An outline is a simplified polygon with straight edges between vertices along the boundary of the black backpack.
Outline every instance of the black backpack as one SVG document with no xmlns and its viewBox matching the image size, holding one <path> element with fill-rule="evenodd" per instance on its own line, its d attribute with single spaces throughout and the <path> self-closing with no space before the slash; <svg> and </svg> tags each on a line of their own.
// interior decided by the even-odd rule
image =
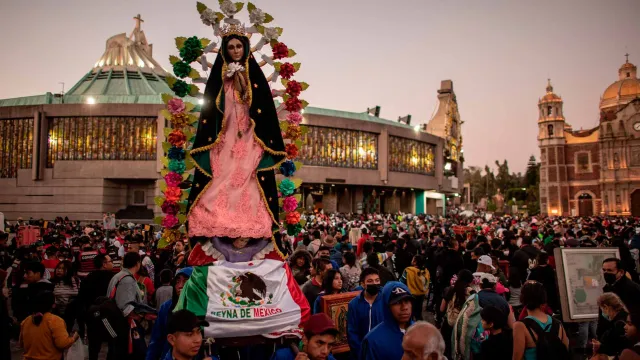
<svg viewBox="0 0 640 360">
<path fill-rule="evenodd" d="M 563 343 L 561 338 L 558 336 L 560 329 L 562 326 L 558 320 L 552 318 L 552 323 L 548 325 L 543 329 L 536 321 L 530 318 L 526 318 L 522 320 L 532 338 L 536 343 L 536 358 L 539 360 L 565 360 L 569 358 L 569 352 L 567 348 Z"/>
<path fill-rule="evenodd" d="M 119 284 L 125 277 L 133 277 L 130 275 L 125 275 L 117 281 L 113 290 L 111 296 L 105 296 L 97 298 L 94 304 L 90 306 L 87 312 L 88 322 L 96 334 L 96 338 L 105 340 L 118 338 L 118 334 L 128 334 L 129 323 L 117 305 L 114 298 Z"/>
</svg>

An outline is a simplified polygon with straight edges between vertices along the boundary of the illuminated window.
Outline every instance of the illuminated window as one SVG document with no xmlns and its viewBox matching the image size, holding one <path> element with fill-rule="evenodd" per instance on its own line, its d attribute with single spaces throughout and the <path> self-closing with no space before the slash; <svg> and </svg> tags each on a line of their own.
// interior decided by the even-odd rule
<svg viewBox="0 0 640 360">
<path fill-rule="evenodd" d="M 157 130 L 156 117 L 59 117 L 61 118 L 49 118 L 49 126 L 47 156 L 47 167 L 53 167 L 56 160 L 156 160 Z"/>
<path fill-rule="evenodd" d="M 303 144 L 299 153 L 299 158 L 305 165 L 373 169 L 377 169 L 378 165 L 377 161 L 378 139 L 378 134 L 353 130 L 340 129 L 314 126 L 306 126 L 309 130 L 302 138 Z"/>
<path fill-rule="evenodd" d="M 416 173 L 428 175 L 435 175 L 435 146 L 431 144 L 414 140 L 393 136 L 389 136 L 390 157 L 389 162 L 391 172 L 392 171 Z"/>
<path fill-rule="evenodd" d="M 0 178 L 17 178 L 17 169 L 27 169 L 32 167 L 33 141 L 33 118 L 21 119 L 0 120 Z"/>
</svg>

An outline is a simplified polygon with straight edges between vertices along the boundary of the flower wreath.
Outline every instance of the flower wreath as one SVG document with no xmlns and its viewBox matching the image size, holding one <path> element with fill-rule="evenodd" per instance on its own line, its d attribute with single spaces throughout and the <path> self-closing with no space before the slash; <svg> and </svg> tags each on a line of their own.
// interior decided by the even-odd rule
<svg viewBox="0 0 640 360">
<path fill-rule="evenodd" d="M 172 128 L 165 128 L 166 141 L 162 144 L 165 155 L 162 159 L 163 167 L 161 171 L 163 178 L 159 185 L 162 195 L 155 198 L 156 205 L 161 208 L 163 215 L 155 218 L 154 222 L 163 226 L 164 230 L 157 248 L 163 248 L 180 238 L 186 231 L 183 225 L 187 221 L 186 212 L 189 189 L 183 189 L 184 182 L 193 180 L 192 171 L 195 165 L 188 151 L 195 139 L 195 130 L 198 120 L 197 114 L 199 107 L 182 99 L 188 96 L 195 97 L 201 96 L 197 83 L 206 84 L 207 80 L 191 64 L 196 63 L 206 72 L 213 66 L 207 59 L 207 54 L 219 52 L 217 41 L 191 36 L 193 37 L 178 37 L 174 40 L 180 56 L 171 55 L 169 59 L 175 76 L 167 76 L 167 82 L 174 94 L 161 94 L 166 107 L 161 113 L 171 124 Z M 302 113 L 308 102 L 300 99 L 299 95 L 310 86 L 292 79 L 299 70 L 302 64 L 277 61 L 296 56 L 296 52 L 278 39 L 284 33 L 282 28 L 265 26 L 274 20 L 273 16 L 256 7 L 253 3 L 248 2 L 246 6 L 251 26 L 246 28 L 248 36 L 262 35 L 250 51 L 261 57 L 260 66 L 270 65 L 275 71 L 266 79 L 276 85 L 279 76 L 284 89 L 272 89 L 273 98 L 281 96 L 284 108 L 288 113 L 280 125 L 286 145 L 287 159 L 279 168 L 283 179 L 278 182 L 280 210 L 280 220 L 286 222 L 287 234 L 296 236 L 302 228 L 304 220 L 300 220 L 300 210 L 301 195 L 299 190 L 302 180 L 292 176 L 303 165 L 295 160 L 303 143 L 301 137 L 309 131 L 299 123 L 303 120 Z M 212 27 L 217 40 L 221 33 L 221 24 L 240 25 L 240 20 L 233 18 L 244 9 L 244 2 L 233 2 L 229 0 L 218 0 L 220 11 L 214 11 L 201 2 L 197 2 L 196 8 L 204 25 Z M 266 46 L 270 46 L 272 51 L 271 57 L 260 52 Z"/>
</svg>

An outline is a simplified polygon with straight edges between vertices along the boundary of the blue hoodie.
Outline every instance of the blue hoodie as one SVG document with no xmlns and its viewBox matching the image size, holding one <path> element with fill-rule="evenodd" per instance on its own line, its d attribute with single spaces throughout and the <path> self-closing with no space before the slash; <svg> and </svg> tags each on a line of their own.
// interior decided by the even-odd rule
<svg viewBox="0 0 640 360">
<path fill-rule="evenodd" d="M 357 359 L 360 352 L 361 343 L 365 336 L 383 320 L 382 294 L 379 294 L 371 305 L 365 300 L 363 290 L 360 295 L 351 300 L 348 305 L 347 320 L 347 332 L 348 342 L 352 359 Z"/>
<path fill-rule="evenodd" d="M 390 310 L 389 302 L 391 293 L 394 288 L 399 287 L 410 293 L 408 287 L 400 282 L 395 281 L 391 281 L 386 284 L 382 290 L 382 303 L 383 321 L 365 336 L 361 346 L 360 359 L 367 360 L 401 360 L 403 355 L 402 342 L 404 334 L 400 329 Z M 409 326 L 413 323 L 410 319 Z"/>
<path fill-rule="evenodd" d="M 171 353 L 171 347 L 167 340 L 167 329 L 166 329 L 168 318 L 172 308 L 173 300 L 172 298 L 161 305 L 152 331 L 146 356 L 146 360 L 154 360 L 165 359 L 166 355 Z M 178 270 L 175 276 L 181 275 L 188 278 L 192 275 L 193 267 L 187 267 Z M 176 295 L 174 287 L 174 296 Z"/>
</svg>

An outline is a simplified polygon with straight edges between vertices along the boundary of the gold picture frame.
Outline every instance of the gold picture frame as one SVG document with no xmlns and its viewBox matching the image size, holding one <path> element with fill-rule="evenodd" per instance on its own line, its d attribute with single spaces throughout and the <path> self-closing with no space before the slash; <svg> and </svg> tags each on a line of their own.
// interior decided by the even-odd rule
<svg viewBox="0 0 640 360">
<path fill-rule="evenodd" d="M 347 319 L 348 303 L 354 298 L 360 294 L 360 291 L 353 291 L 355 292 L 350 292 L 332 295 L 326 295 L 321 298 L 321 310 L 330 317 L 335 324 L 339 332 L 337 340 L 332 351 L 335 354 L 346 352 L 350 350 L 347 339 Z"/>
</svg>

